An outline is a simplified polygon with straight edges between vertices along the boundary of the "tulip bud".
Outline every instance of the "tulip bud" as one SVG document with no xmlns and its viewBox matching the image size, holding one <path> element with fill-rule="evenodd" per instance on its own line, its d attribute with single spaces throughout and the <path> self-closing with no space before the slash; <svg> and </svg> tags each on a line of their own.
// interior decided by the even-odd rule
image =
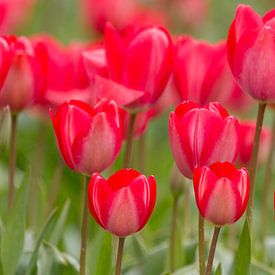
<svg viewBox="0 0 275 275">
<path fill-rule="evenodd" d="M 209 165 L 217 161 L 227 161 L 234 162 L 236 159 L 239 152 L 239 135 L 238 137 L 239 125 L 237 119 L 229 115 L 225 109 L 218 103 L 211 103 L 204 107 L 192 102 L 185 101 L 176 107 L 175 111 L 170 113 L 169 124 L 169 131 L 170 143 L 173 155 L 178 168 L 185 177 L 192 179 L 193 177 L 193 169 L 198 165 L 200 166 Z"/>
<path fill-rule="evenodd" d="M 269 12 L 262 18 L 249 6 L 240 4 L 237 9 L 235 16 L 228 33 L 228 58 L 231 69 L 237 81 L 243 90 L 244 91 L 254 98 L 261 101 L 271 102 L 275 102 L 275 84 L 274 80 L 275 76 L 275 42 L 274 37 L 275 33 L 274 22 L 275 14 L 273 10 Z"/>
<path fill-rule="evenodd" d="M 156 201 L 156 195 L 157 189 L 155 179 L 153 176 L 147 178 L 135 170 L 131 169 L 122 169 L 114 174 L 107 180 L 97 173 L 93 174 L 88 187 L 89 207 L 91 213 L 98 224 L 106 230 L 119 237 L 125 237 L 141 230 L 147 222 L 151 215 Z"/>
<path fill-rule="evenodd" d="M 109 167 L 115 159 L 120 150 L 122 141 L 122 135 L 120 127 L 117 107 L 114 102 L 103 101 L 98 103 L 94 108 L 84 102 L 74 100 L 63 103 L 58 109 L 56 114 L 50 113 L 55 132 L 56 137 L 60 151 L 67 165 L 73 170 L 90 175 L 95 172 L 100 172 Z"/>
<path fill-rule="evenodd" d="M 228 162 L 218 162 L 213 164 L 209 167 L 205 166 L 195 168 L 194 173 L 194 191 L 197 205 L 201 215 L 206 219 L 217 226 L 222 226 L 236 222 L 243 214 L 246 209 L 248 201 L 250 189 L 250 184 L 248 172 L 245 168 L 239 169 L 241 170 L 236 169 L 234 165 Z"/>
<path fill-rule="evenodd" d="M 43 60 L 44 56 L 43 52 L 44 50 L 39 44 L 35 48 L 28 39 L 24 37 L 14 37 L 12 36 L 7 38 L 3 37 L 7 43 L 9 48 L 9 62 L 5 64 L 6 72 L 3 74 L 7 76 L 3 80 L 3 85 L 0 91 L 0 106 L 3 107 L 8 106 L 12 112 L 19 112 L 35 103 L 36 101 L 43 91 L 44 87 L 43 82 Z"/>
</svg>

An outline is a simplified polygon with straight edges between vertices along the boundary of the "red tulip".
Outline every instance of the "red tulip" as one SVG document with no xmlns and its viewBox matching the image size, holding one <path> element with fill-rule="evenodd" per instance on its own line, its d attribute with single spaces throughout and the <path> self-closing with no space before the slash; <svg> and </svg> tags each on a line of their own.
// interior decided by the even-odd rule
<svg viewBox="0 0 275 275">
<path fill-rule="evenodd" d="M 94 103 L 93 94 L 91 90 L 89 81 L 83 62 L 82 51 L 86 50 L 90 46 L 83 44 L 77 44 L 75 43 L 68 46 L 61 45 L 58 41 L 51 37 L 47 36 L 39 36 L 31 38 L 34 44 L 40 43 L 44 45 L 47 53 L 46 57 L 47 67 L 45 79 L 46 81 L 46 91 L 43 98 L 41 100 L 41 105 L 48 107 L 56 107 L 66 101 L 72 100 L 80 100 L 91 104 Z"/>
<path fill-rule="evenodd" d="M 243 90 L 257 100 L 263 101 L 274 102 L 275 100 L 275 42 L 274 38 L 275 34 L 275 27 L 274 25 L 275 13 L 273 9 L 262 18 L 249 6 L 239 5 L 236 12 L 234 20 L 232 23 L 228 33 L 228 58 L 231 69 L 236 79 Z"/>
<path fill-rule="evenodd" d="M 250 189 L 250 182 L 248 173 L 245 168 L 239 169 L 241 170 L 236 169 L 234 165 L 228 162 L 218 162 L 213 164 L 209 167 L 205 166 L 195 168 L 194 173 L 194 191 L 197 205 L 200 213 L 203 217 L 217 226 L 222 226 L 236 222 L 243 214 L 247 206 Z"/>
<path fill-rule="evenodd" d="M 206 42 L 197 41 L 189 37 L 183 37 L 178 40 L 176 46 L 176 55 L 174 67 L 174 78 L 176 87 L 181 96 L 182 100 L 191 100 L 203 105 L 208 103 L 214 100 L 218 100 L 220 96 L 223 92 L 223 88 L 227 88 L 227 86 L 223 87 L 221 82 L 223 82 L 224 74 L 227 62 L 226 59 L 226 46 L 224 42 L 216 44 L 210 44 Z"/>
<path fill-rule="evenodd" d="M 44 65 L 45 50 L 41 44 L 38 44 L 34 47 L 28 39 L 24 37 L 16 37 L 12 36 L 7 38 L 5 37 L 1 38 L 7 42 L 9 54 L 8 62 L 4 66 L 7 74 L 4 80 L 3 77 L 0 82 L 4 81 L 3 85 L 0 92 L 0 106 L 3 107 L 8 106 L 14 112 L 19 112 L 35 103 L 44 91 L 44 83 L 45 63 Z"/>
<path fill-rule="evenodd" d="M 63 103 L 57 110 L 56 114 L 51 113 L 51 117 L 60 151 L 67 165 L 73 170 L 90 175 L 95 172 L 101 172 L 110 166 L 120 151 L 122 140 L 122 135 L 120 127 L 117 107 L 114 102 L 103 101 L 98 103 L 94 108 L 84 102 L 73 100 L 72 101 Z"/>
<path fill-rule="evenodd" d="M 193 178 L 193 170 L 197 165 L 201 166 L 208 165 L 218 161 L 227 161 L 234 162 L 236 159 L 239 152 L 239 139 L 238 135 L 239 129 L 239 124 L 235 117 L 229 115 L 225 109 L 218 103 L 211 103 L 207 106 L 203 107 L 193 102 L 186 101 L 177 106 L 174 112 L 170 113 L 169 124 L 169 129 L 170 143 L 173 155 L 178 168 L 183 175 L 191 179 Z"/>
<path fill-rule="evenodd" d="M 240 161 L 243 165 L 247 165 L 250 161 L 252 155 L 252 151 L 254 142 L 255 129 L 256 123 L 251 121 L 248 121 L 240 123 L 239 131 L 240 149 L 240 153 L 239 157 Z M 271 141 L 272 135 L 271 131 L 267 128 L 263 127 L 261 132 L 260 145 L 258 160 L 258 163 L 261 164 L 267 159 L 269 152 L 272 148 L 270 147 L 271 145 Z"/>
<path fill-rule="evenodd" d="M 151 215 L 155 205 L 157 189 L 155 179 L 152 175 L 147 179 L 146 177 L 135 170 L 131 169 L 122 169 L 106 180 L 99 174 L 93 174 L 88 187 L 89 207 L 91 213 L 99 225 L 116 236 L 123 237 L 130 235 L 142 229 L 147 222 Z"/>
<path fill-rule="evenodd" d="M 99 98 L 106 98 L 114 100 L 120 105 L 126 106 L 133 109 L 144 107 L 154 104 L 162 93 L 169 79 L 172 67 L 173 55 L 173 46 L 170 36 L 167 31 L 159 27 L 152 27 L 139 30 L 132 33 L 128 33 L 123 37 L 108 23 L 105 29 L 105 54 L 96 60 L 94 50 L 90 53 L 86 52 L 84 56 L 86 59 L 86 68 L 93 71 L 87 74 L 94 76 L 95 66 L 99 63 L 102 67 L 105 57 L 110 79 L 98 74 L 92 79 L 97 90 L 97 94 Z"/>
</svg>

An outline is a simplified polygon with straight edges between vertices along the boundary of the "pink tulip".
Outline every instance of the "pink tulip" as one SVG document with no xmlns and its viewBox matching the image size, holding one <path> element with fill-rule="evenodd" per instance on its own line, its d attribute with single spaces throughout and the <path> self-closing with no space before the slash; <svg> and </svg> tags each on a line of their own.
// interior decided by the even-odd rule
<svg viewBox="0 0 275 275">
<path fill-rule="evenodd" d="M 218 162 L 213 164 L 209 167 L 205 166 L 195 168 L 194 173 L 194 191 L 197 205 L 201 215 L 206 219 L 217 226 L 222 226 L 236 222 L 243 214 L 246 209 L 248 201 L 250 189 L 250 182 L 247 170 L 243 168 L 239 170 L 234 167 L 234 165 L 228 162 Z"/>
<path fill-rule="evenodd" d="M 131 169 L 122 169 L 114 174 L 107 180 L 97 173 L 93 175 L 90 181 L 88 189 L 89 207 L 91 213 L 98 224 L 106 230 L 119 237 L 125 237 L 141 230 L 147 222 L 151 215 L 155 205 L 156 200 L 157 190 L 155 179 L 153 176 L 147 178 L 135 170 Z"/>
<path fill-rule="evenodd" d="M 193 102 L 186 101 L 177 106 L 174 112 L 171 112 L 169 120 L 169 131 L 170 143 L 173 155 L 178 168 L 185 177 L 192 179 L 193 177 L 193 170 L 198 165 L 200 166 L 209 165 L 217 161 L 227 161 L 234 162 L 238 156 L 239 150 L 239 124 L 236 118 L 230 116 L 224 108 L 218 103 L 211 103 L 207 106 L 203 107 Z"/>
<path fill-rule="evenodd" d="M 275 100 L 275 46 L 275 39 L 274 41 L 275 29 L 274 23 L 275 13 L 273 9 L 262 18 L 249 6 L 243 5 L 242 4 L 238 6 L 235 16 L 228 33 L 228 58 L 231 69 L 237 81 L 244 91 L 254 98 L 261 101 L 274 102 Z"/>
<path fill-rule="evenodd" d="M 0 106 L 3 107 L 8 106 L 12 112 L 19 112 L 35 103 L 43 93 L 45 88 L 45 48 L 40 44 L 33 46 L 27 38 L 10 36 L 11 37 L 1 37 L 8 45 L 8 62 L 3 60 L 4 65 L 2 69 L 5 71 L 0 79 L 3 85 L 0 91 Z"/>
<path fill-rule="evenodd" d="M 60 151 L 66 164 L 73 170 L 89 175 L 95 172 L 101 172 L 112 164 L 120 151 L 122 140 L 122 135 L 119 122 L 118 110 L 116 104 L 113 102 L 104 101 L 100 102 L 93 108 L 89 105 L 81 101 L 72 100 L 72 101 L 63 103 L 58 109 L 56 113 L 51 112 L 51 117 L 56 137 Z"/>
</svg>

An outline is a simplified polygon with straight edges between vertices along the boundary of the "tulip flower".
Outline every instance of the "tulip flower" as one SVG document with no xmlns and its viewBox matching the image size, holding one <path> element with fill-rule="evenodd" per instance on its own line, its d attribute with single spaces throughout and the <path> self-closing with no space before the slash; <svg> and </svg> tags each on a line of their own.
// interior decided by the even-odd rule
<svg viewBox="0 0 275 275">
<path fill-rule="evenodd" d="M 106 24 L 105 31 L 104 42 L 105 44 L 104 55 L 96 58 L 94 51 L 84 53 L 85 62 L 88 75 L 93 75 L 96 65 L 102 66 L 106 60 L 109 78 L 98 74 L 90 80 L 94 82 L 97 92 L 98 98 L 106 98 L 114 100 L 119 105 L 125 106 L 133 110 L 144 108 L 155 103 L 163 92 L 169 79 L 172 68 L 173 56 L 173 45 L 170 36 L 166 30 L 160 27 L 155 27 L 145 28 L 138 31 L 130 32 L 122 36 L 117 32 L 111 24 Z M 88 72 L 92 69 L 92 74 Z"/>
<path fill-rule="evenodd" d="M 275 85 L 274 81 L 275 73 L 275 54 L 274 50 L 275 46 L 274 36 L 275 34 L 274 23 L 275 14 L 273 9 L 261 18 L 250 6 L 243 5 L 239 5 L 236 12 L 235 17 L 229 29 L 227 42 L 228 48 L 228 58 L 229 64 L 235 78 L 244 92 L 248 93 L 252 97 L 258 101 L 258 109 L 256 129 L 253 150 L 249 171 L 251 178 L 251 192 L 247 214 L 247 218 L 251 227 L 252 222 L 252 212 L 254 200 L 255 181 L 258 155 L 258 151 L 260 142 L 261 132 L 266 106 L 266 104 L 275 102 Z"/>
<path fill-rule="evenodd" d="M 211 103 L 203 108 L 198 104 L 190 101 L 185 101 L 176 107 L 175 111 L 170 113 L 169 124 L 169 131 L 170 143 L 173 155 L 178 168 L 184 176 L 193 179 L 193 170 L 198 165 L 202 166 L 211 164 L 218 161 L 227 161 L 234 162 L 238 156 L 239 150 L 239 124 L 236 118 L 230 116 L 224 108 L 218 103 Z"/>
<path fill-rule="evenodd" d="M 155 179 L 153 176 L 147 178 L 134 169 L 122 169 L 114 174 L 107 180 L 97 173 L 93 174 L 88 187 L 89 207 L 91 213 L 98 224 L 106 230 L 119 237 L 125 237 L 141 230 L 147 222 L 151 215 L 156 201 L 156 195 L 157 189 Z"/>
<path fill-rule="evenodd" d="M 79 100 L 90 104 L 94 104 L 97 102 L 93 99 L 93 95 L 83 62 L 82 51 L 87 50 L 89 45 L 76 43 L 66 46 L 62 45 L 55 39 L 49 36 L 36 36 L 32 38 L 32 43 L 35 45 L 39 43 L 45 47 L 46 51 L 46 59 L 47 67 L 45 76 L 46 86 L 46 90 L 43 96 L 40 100 L 40 105 L 47 108 L 49 107 L 56 108 L 64 102 L 71 100 Z"/>
<path fill-rule="evenodd" d="M 250 188 L 250 182 L 248 173 L 245 168 L 237 169 L 235 167 L 232 163 L 226 162 L 216 162 L 208 167 L 206 166 L 201 167 L 199 166 L 194 169 L 194 191 L 197 205 L 201 215 L 216 226 L 222 226 L 236 222 L 243 214 L 246 209 L 248 201 Z"/>
<path fill-rule="evenodd" d="M 249 121 L 244 122 L 240 123 L 239 131 L 240 143 L 240 153 L 239 158 L 240 162 L 244 165 L 248 165 L 252 155 L 252 151 L 253 147 L 255 131 L 255 122 Z M 271 132 L 268 127 L 263 127 L 261 132 L 260 145 L 259 156 L 258 163 L 261 164 L 265 161 L 266 161 L 270 150 L 272 150 L 271 145 L 271 140 L 272 136 Z"/>
<path fill-rule="evenodd" d="M 231 69 L 236 79 L 243 90 L 257 100 L 271 102 L 275 102 L 275 85 L 274 81 L 275 75 L 275 51 L 274 53 L 275 44 L 274 37 L 275 33 L 274 24 L 273 24 L 275 16 L 274 10 L 269 11 L 262 19 L 250 6 L 240 4 L 237 9 L 235 16 L 228 33 L 228 58 Z"/>
<path fill-rule="evenodd" d="M 63 103 L 58 109 L 56 113 L 50 112 L 55 133 L 59 148 L 65 162 L 71 169 L 84 174 L 90 175 L 95 172 L 101 172 L 112 164 L 120 150 L 122 141 L 122 135 L 119 122 L 118 110 L 116 104 L 113 102 L 104 101 L 100 102 L 93 107 L 81 101 L 71 100 L 71 101 Z"/>
<path fill-rule="evenodd" d="M 6 75 L 3 81 L 3 85 L 0 91 L 0 107 L 8 106 L 12 112 L 19 112 L 35 103 L 44 91 L 44 85 L 45 61 L 45 50 L 41 44 L 38 44 L 34 47 L 28 39 L 24 37 L 17 37 L 11 36 L 9 37 L 2 37 L 8 45 L 8 62 L 5 62 L 4 68 L 5 70 L 4 75 Z"/>
</svg>

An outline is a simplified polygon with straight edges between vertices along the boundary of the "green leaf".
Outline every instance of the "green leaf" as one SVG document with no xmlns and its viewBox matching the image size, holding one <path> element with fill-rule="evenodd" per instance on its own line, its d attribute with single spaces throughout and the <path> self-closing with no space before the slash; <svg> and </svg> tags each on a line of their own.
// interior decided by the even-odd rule
<svg viewBox="0 0 275 275">
<path fill-rule="evenodd" d="M 37 241 L 29 263 L 25 275 L 30 275 L 35 267 L 36 262 L 37 262 L 39 250 L 41 244 L 44 239 L 52 232 L 55 220 L 56 214 L 56 209 L 50 213 L 50 214 L 43 228 Z"/>
<path fill-rule="evenodd" d="M 7 218 L 6 225 L 1 236 L 1 256 L 3 275 L 11 275 L 15 274 L 18 262 L 21 256 L 23 251 L 25 231 L 25 217 L 28 193 L 28 182 L 29 174 L 27 173 L 24 178 L 23 182 L 18 190 L 17 189 L 15 200 L 12 207 L 11 212 Z"/>
<path fill-rule="evenodd" d="M 57 246 L 58 242 L 59 242 L 61 237 L 62 237 L 66 221 L 67 221 L 67 218 L 70 205 L 70 200 L 67 200 L 58 219 L 53 231 L 50 236 L 49 241 L 52 245 Z"/>
<path fill-rule="evenodd" d="M 50 246 L 56 247 L 58 244 L 63 234 L 64 230 L 65 224 L 67 220 L 70 204 L 70 200 L 67 200 L 55 225 L 49 237 L 49 241 L 48 242 Z M 53 263 L 56 262 L 57 257 L 53 257 L 59 254 L 55 253 L 48 253 L 47 257 L 45 257 L 44 261 L 40 261 L 40 270 L 42 270 L 42 274 L 50 274 Z"/>
<path fill-rule="evenodd" d="M 243 228 L 240 239 L 239 247 L 237 251 L 235 256 L 234 267 L 234 274 L 237 275 L 243 275 L 250 274 L 251 264 L 251 247 L 250 234 L 248 225 L 247 221 L 246 221 Z"/>
<path fill-rule="evenodd" d="M 111 274 L 112 266 L 112 236 L 110 233 L 106 232 L 104 232 L 101 245 L 99 249 L 99 254 L 97 262 L 96 274 L 99 275 L 105 274 L 106 275 Z"/>
<path fill-rule="evenodd" d="M 222 269 L 221 264 L 220 262 L 216 269 L 215 274 L 216 275 L 222 275 Z"/>
</svg>

